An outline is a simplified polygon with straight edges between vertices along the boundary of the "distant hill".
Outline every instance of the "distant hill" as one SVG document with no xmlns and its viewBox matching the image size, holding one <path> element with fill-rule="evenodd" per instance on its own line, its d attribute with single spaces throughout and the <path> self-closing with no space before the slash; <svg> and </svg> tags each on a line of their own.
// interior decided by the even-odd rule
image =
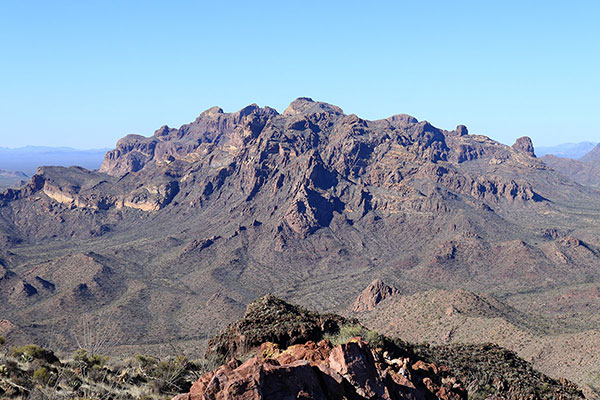
<svg viewBox="0 0 600 400">
<path fill-rule="evenodd" d="M 582 157 L 579 160 L 587 163 L 594 163 L 600 165 L 600 144 L 598 144 L 592 149 Z"/>
<path fill-rule="evenodd" d="M 39 166 L 81 166 L 87 169 L 98 169 L 102 162 L 104 155 L 108 149 L 96 149 L 82 150 L 65 147 L 55 147 L 25 146 L 27 147 L 13 148 L 0 147 L 0 169 L 12 171 L 22 171 L 28 175 L 33 175 Z"/>
<path fill-rule="evenodd" d="M 561 174 L 583 185 L 596 187 L 600 187 L 600 144 L 598 144 L 584 155 L 578 159 L 557 156 L 549 154 L 542 157 L 542 161 Z"/>
<path fill-rule="evenodd" d="M 2 190 L 9 187 L 18 186 L 24 181 L 28 179 L 28 177 L 25 173 L 18 171 L 11 171 L 0 169 L 0 190 Z"/>
<path fill-rule="evenodd" d="M 541 157 L 550 154 L 559 157 L 575 159 L 579 159 L 587 153 L 596 146 L 595 142 L 587 142 L 573 143 L 567 143 L 561 144 L 554 146 L 536 146 L 536 156 Z"/>
</svg>

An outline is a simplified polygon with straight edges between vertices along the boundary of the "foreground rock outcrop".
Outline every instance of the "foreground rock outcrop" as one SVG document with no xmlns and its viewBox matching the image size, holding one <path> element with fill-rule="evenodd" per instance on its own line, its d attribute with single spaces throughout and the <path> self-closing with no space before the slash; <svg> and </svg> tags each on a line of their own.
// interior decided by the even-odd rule
<svg viewBox="0 0 600 400">
<path fill-rule="evenodd" d="M 334 314 L 319 314 L 289 303 L 272 295 L 267 295 L 247 305 L 244 316 L 238 321 L 233 323 L 209 341 L 206 357 L 220 356 L 225 358 L 244 355 L 266 342 L 273 342 L 280 346 L 284 347 L 309 341 L 319 341 L 324 335 L 337 333 L 342 325 L 357 322 Z"/>
<path fill-rule="evenodd" d="M 456 378 L 449 376 L 447 369 L 438 370 L 437 366 L 419 361 L 411 365 L 409 359 L 390 359 L 378 353 L 360 338 L 355 338 L 348 342 L 334 347 L 327 341 L 322 341 L 317 344 L 310 341 L 301 345 L 295 345 L 283 350 L 273 343 L 264 343 L 260 348 L 257 355 L 242 363 L 234 359 L 216 370 L 206 374 L 194 383 L 189 393 L 174 397 L 178 400 L 241 399 L 313 399 L 317 400 L 368 399 L 396 400 L 405 399 L 421 400 L 428 399 L 442 399 L 451 400 L 467 399 L 466 389 Z"/>
<path fill-rule="evenodd" d="M 511 352 L 494 345 L 446 346 L 413 345 L 397 339 L 393 340 L 362 327 L 355 322 L 338 317 L 336 325 L 329 325 L 327 332 L 314 330 L 316 320 L 323 318 L 331 320 L 331 315 L 325 317 L 308 311 L 271 296 L 266 296 L 249 305 L 246 315 L 239 321 L 232 324 L 211 341 L 212 345 L 207 354 L 209 358 L 220 357 L 228 362 L 201 376 L 191 387 L 189 392 L 176 396 L 176 400 L 275 399 L 353 399 L 357 400 L 372 399 L 392 400 L 409 399 L 464 399 L 469 398 L 494 399 L 582 399 L 582 394 L 575 385 L 565 380 L 556 381 L 534 370 L 531 365 Z M 311 332 L 315 340 L 306 340 L 306 332 Z M 244 349 L 239 348 L 239 343 L 246 343 Z M 223 345 L 228 340 L 233 342 L 230 346 Z M 270 336 L 275 342 L 267 341 Z M 247 359 L 241 362 L 237 357 Z"/>
</svg>

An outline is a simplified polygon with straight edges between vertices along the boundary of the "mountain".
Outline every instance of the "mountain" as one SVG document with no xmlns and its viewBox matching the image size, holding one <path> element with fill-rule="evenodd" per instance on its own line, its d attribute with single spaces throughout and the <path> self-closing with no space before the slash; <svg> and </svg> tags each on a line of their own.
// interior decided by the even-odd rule
<svg viewBox="0 0 600 400">
<path fill-rule="evenodd" d="M 554 146 L 536 146 L 536 154 L 540 157 L 547 155 L 553 155 L 557 157 L 574 159 L 578 159 L 582 157 L 593 148 L 597 145 L 597 143 L 591 142 L 581 142 L 579 143 L 567 143 L 561 144 Z"/>
<path fill-rule="evenodd" d="M 567 177 L 582 185 L 598 188 L 600 188 L 600 163 L 586 162 L 565 158 L 558 157 L 550 155 L 545 155 L 542 159 L 544 163 L 566 177 Z"/>
<path fill-rule="evenodd" d="M 38 167 L 47 165 L 60 166 L 81 166 L 90 169 L 98 169 L 102 161 L 104 155 L 108 149 L 100 149 L 82 150 L 64 147 L 25 146 L 27 147 L 13 148 L 0 147 L 0 169 L 22 171 L 29 175 L 35 174 Z"/>
<path fill-rule="evenodd" d="M 245 304 L 269 292 L 318 311 L 345 311 L 369 283 L 378 278 L 406 296 L 433 289 L 464 290 L 499 297 L 522 313 L 537 306 L 574 333 L 595 330 L 595 307 L 579 307 L 580 315 L 541 301 L 559 290 L 570 291 L 600 282 L 600 192 L 565 178 L 536 157 L 530 138 L 520 138 L 510 147 L 483 136 L 470 134 L 464 125 L 448 131 L 403 114 L 371 122 L 345 113 L 339 107 L 299 97 L 282 114 L 271 108 L 252 105 L 230 114 L 214 106 L 178 129 L 162 126 L 150 137 L 129 134 L 107 153 L 98 172 L 78 167 L 41 167 L 25 186 L 0 193 L 0 292 L 6 301 L 0 304 L 0 313 L 10 324 L 9 340 L 72 343 L 81 322 L 90 317 L 115 331 L 112 352 L 164 351 L 165 346 L 181 345 L 190 350 L 206 347 L 209 337 L 242 315 Z M 373 292 L 388 295 L 391 290 L 375 285 Z M 571 357 L 558 347 L 558 356 Z"/>
<path fill-rule="evenodd" d="M 29 178 L 25 173 L 18 171 L 9 171 L 0 169 L 0 190 L 12 187 L 20 186 L 22 184 Z"/>
<path fill-rule="evenodd" d="M 567 158 L 559 157 L 552 155 L 547 155 L 541 158 L 546 164 L 565 176 L 581 184 L 598 188 L 600 187 L 600 144 L 598 144 L 589 151 L 578 160 Z"/>
<path fill-rule="evenodd" d="M 584 155 L 584 156 L 580 158 L 580 161 L 588 163 L 600 164 L 600 144 L 598 144 L 592 149 Z"/>
</svg>

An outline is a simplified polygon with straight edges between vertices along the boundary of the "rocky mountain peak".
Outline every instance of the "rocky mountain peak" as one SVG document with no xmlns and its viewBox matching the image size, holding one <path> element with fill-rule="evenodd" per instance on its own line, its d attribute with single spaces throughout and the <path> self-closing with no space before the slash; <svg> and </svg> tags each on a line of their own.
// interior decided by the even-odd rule
<svg viewBox="0 0 600 400">
<path fill-rule="evenodd" d="M 407 114 L 398 114 L 387 118 L 385 120 L 389 122 L 393 125 L 398 125 L 415 124 L 419 122 L 416 118 Z"/>
<path fill-rule="evenodd" d="M 199 115 L 204 116 L 209 116 L 213 117 L 224 113 L 223 109 L 221 107 L 217 106 L 214 106 L 204 111 Z"/>
<path fill-rule="evenodd" d="M 464 125 L 458 125 L 455 130 L 454 132 L 459 136 L 464 136 L 468 135 L 468 130 L 466 126 Z"/>
<path fill-rule="evenodd" d="M 512 146 L 512 148 L 518 151 L 525 153 L 531 157 L 535 157 L 534 148 L 533 143 L 530 137 L 524 136 L 519 138 L 518 138 Z"/>
<path fill-rule="evenodd" d="M 315 113 L 324 112 L 336 115 L 343 115 L 343 110 L 336 106 L 327 103 L 314 101 L 313 99 L 306 97 L 300 97 L 293 101 L 286 109 L 283 114 L 285 116 L 292 116 L 302 114 L 311 114 Z"/>
<path fill-rule="evenodd" d="M 356 299 L 352 306 L 352 311 L 357 312 L 361 312 L 373 310 L 377 304 L 389 297 L 400 294 L 399 290 L 393 287 L 388 285 L 379 279 L 376 279 L 366 287 Z"/>
</svg>

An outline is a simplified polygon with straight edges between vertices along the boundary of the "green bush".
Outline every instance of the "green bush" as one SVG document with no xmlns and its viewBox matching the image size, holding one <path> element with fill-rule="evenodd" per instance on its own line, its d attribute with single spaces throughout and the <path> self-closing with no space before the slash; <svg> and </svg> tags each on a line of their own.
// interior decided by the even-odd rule
<svg viewBox="0 0 600 400">
<path fill-rule="evenodd" d="M 19 358 L 26 362 L 30 362 L 34 360 L 41 360 L 51 364 L 59 361 L 52 351 L 48 350 L 36 345 L 32 344 L 28 344 L 20 347 L 13 347 L 12 352 L 13 357 Z"/>
<path fill-rule="evenodd" d="M 0 337 L 0 347 L 4 345 L 6 342 L 5 338 L 1 336 Z"/>
<path fill-rule="evenodd" d="M 55 379 L 54 375 L 46 368 L 44 367 L 40 367 L 33 372 L 33 380 L 38 383 L 44 385 L 50 385 L 54 383 Z"/>
<path fill-rule="evenodd" d="M 153 357 L 141 354 L 137 354 L 133 356 L 133 359 L 130 365 L 138 367 L 143 371 L 147 372 L 150 369 L 155 366 L 158 362 L 158 360 Z"/>
<path fill-rule="evenodd" d="M 95 368 L 102 369 L 108 360 L 108 357 L 96 354 L 91 355 L 84 349 L 78 349 L 73 356 L 73 360 L 78 363 L 81 364 L 87 368 Z"/>
<path fill-rule="evenodd" d="M 338 345 L 346 343 L 355 337 L 360 337 L 371 344 L 372 347 L 379 347 L 382 343 L 383 337 L 373 330 L 370 330 L 358 324 L 354 324 L 350 325 L 342 325 L 337 334 L 328 334 L 323 337 L 330 341 L 334 345 Z"/>
</svg>

